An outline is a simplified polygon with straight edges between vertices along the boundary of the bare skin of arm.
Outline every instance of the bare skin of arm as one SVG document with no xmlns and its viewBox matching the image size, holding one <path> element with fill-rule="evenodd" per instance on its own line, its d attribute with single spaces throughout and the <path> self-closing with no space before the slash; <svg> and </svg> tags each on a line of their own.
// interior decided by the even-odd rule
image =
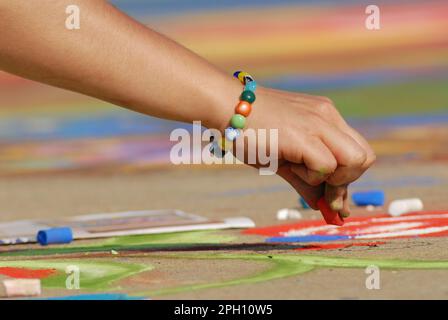
<svg viewBox="0 0 448 320">
<path fill-rule="evenodd" d="M 235 103 L 242 89 L 238 81 L 186 48 L 134 20 L 103 0 L 42 0 L 38 1 L 16 0 L 0 0 L 0 69 L 27 78 L 94 97 L 147 115 L 186 122 L 201 121 L 206 127 L 224 130 L 234 112 Z M 247 126 L 251 128 L 279 129 L 279 169 L 277 173 L 286 180 L 315 208 L 317 199 L 325 195 L 328 203 L 343 216 L 348 216 L 347 185 L 361 176 L 375 160 L 375 155 L 363 137 L 347 125 L 330 100 L 324 97 L 293 93 L 258 87 L 256 105 L 248 119 Z M 65 29 L 65 7 L 74 4 L 79 6 L 81 14 L 81 27 L 78 31 Z"/>
</svg>

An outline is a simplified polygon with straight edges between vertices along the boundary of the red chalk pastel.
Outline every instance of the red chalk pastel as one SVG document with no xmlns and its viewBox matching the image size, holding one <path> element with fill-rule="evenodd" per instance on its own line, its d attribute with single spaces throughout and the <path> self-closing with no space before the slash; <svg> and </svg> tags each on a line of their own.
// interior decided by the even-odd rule
<svg viewBox="0 0 448 320">
<path fill-rule="evenodd" d="M 319 199 L 317 203 L 318 207 L 321 212 L 326 223 L 334 225 L 341 226 L 344 224 L 344 220 L 340 217 L 339 213 L 331 209 L 327 203 L 324 197 L 323 197 Z"/>
</svg>

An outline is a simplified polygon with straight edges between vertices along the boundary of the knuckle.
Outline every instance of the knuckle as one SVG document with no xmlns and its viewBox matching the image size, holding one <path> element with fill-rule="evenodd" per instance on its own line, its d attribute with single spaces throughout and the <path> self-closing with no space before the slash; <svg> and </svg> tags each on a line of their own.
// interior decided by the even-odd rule
<svg viewBox="0 0 448 320">
<path fill-rule="evenodd" d="M 376 160 L 376 154 L 373 152 L 372 152 L 367 155 L 366 160 L 363 165 L 363 168 L 366 169 L 367 169 L 373 165 Z"/>
<path fill-rule="evenodd" d="M 364 165 L 366 163 L 367 159 L 367 154 L 364 150 L 360 149 L 356 150 L 354 150 L 349 153 L 348 157 L 347 166 L 352 167 L 360 167 Z"/>
<path fill-rule="evenodd" d="M 328 158 L 325 165 L 321 166 L 323 167 L 318 170 L 320 171 L 322 175 L 329 175 L 335 172 L 337 168 L 337 163 L 335 159 Z"/>
<path fill-rule="evenodd" d="M 335 107 L 331 101 L 329 102 L 322 102 L 318 103 L 315 107 L 315 109 L 320 115 L 324 115 L 324 116 L 333 114 L 336 110 Z"/>
</svg>

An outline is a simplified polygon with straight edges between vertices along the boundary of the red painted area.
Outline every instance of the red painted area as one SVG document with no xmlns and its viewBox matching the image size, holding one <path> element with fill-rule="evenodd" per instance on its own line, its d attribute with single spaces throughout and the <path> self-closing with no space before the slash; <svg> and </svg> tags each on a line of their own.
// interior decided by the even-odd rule
<svg viewBox="0 0 448 320">
<path fill-rule="evenodd" d="M 346 219 L 344 226 L 339 227 L 328 225 L 322 220 L 308 220 L 293 224 L 249 229 L 244 231 L 245 234 L 253 234 L 271 237 L 311 235 L 343 235 L 352 237 L 354 239 L 384 239 L 422 237 L 439 237 L 448 236 L 448 211 L 429 211 L 425 212 L 412 213 L 398 217 L 392 217 L 386 214 L 366 217 L 355 217 Z"/>
<path fill-rule="evenodd" d="M 56 269 L 29 269 L 25 268 L 7 267 L 0 267 L 0 274 L 8 276 L 8 277 L 24 279 L 41 279 L 46 278 L 56 273 Z"/>
<path fill-rule="evenodd" d="M 294 249 L 298 251 L 309 250 L 330 250 L 347 248 L 355 246 L 363 246 L 374 247 L 386 243 L 384 242 L 370 242 L 368 243 L 354 243 L 346 244 L 348 243 L 343 244 L 339 243 L 334 243 L 318 244 L 308 245 L 301 248 L 296 249 Z"/>
</svg>

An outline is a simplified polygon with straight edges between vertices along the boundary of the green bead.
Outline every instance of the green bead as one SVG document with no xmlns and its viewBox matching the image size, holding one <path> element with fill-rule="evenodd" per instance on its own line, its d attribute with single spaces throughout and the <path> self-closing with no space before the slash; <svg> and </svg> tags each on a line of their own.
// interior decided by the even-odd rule
<svg viewBox="0 0 448 320">
<path fill-rule="evenodd" d="M 247 90 L 246 90 L 241 93 L 240 100 L 250 102 L 248 103 L 253 103 L 256 99 L 254 92 Z"/>
<path fill-rule="evenodd" d="M 236 129 L 242 129 L 245 127 L 246 119 L 245 117 L 239 114 L 234 114 L 231 119 L 230 122 L 231 126 Z"/>
</svg>

